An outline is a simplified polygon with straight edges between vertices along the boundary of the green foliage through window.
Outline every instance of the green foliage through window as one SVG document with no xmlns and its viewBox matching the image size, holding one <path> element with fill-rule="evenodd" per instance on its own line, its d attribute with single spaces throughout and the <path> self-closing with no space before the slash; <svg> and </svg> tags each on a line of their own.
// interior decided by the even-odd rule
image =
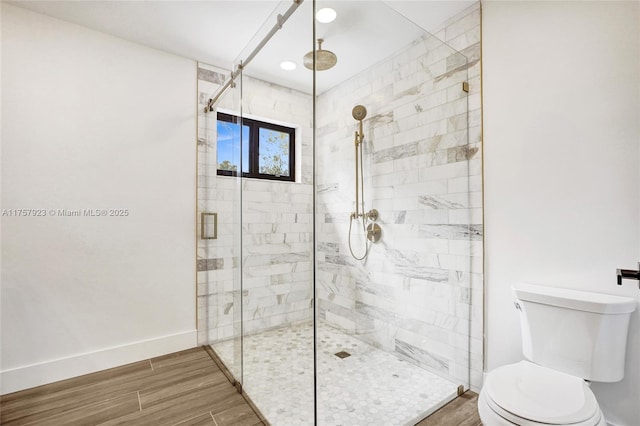
<svg viewBox="0 0 640 426">
<path fill-rule="evenodd" d="M 260 154 L 259 161 L 259 173 L 277 176 L 289 176 L 289 152 L 290 138 L 288 133 L 263 128 L 259 128 L 259 150 Z"/>
</svg>

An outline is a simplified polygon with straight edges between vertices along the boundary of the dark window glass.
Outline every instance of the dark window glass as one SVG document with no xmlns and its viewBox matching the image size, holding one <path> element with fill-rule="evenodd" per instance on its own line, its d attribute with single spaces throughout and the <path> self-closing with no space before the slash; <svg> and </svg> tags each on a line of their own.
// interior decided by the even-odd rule
<svg viewBox="0 0 640 426">
<path fill-rule="evenodd" d="M 242 152 L 248 152 L 249 144 L 249 126 L 243 126 L 241 135 L 240 125 L 234 123 L 218 120 L 217 125 L 217 152 L 218 170 L 233 172 L 237 172 L 241 154 L 239 142 L 242 136 Z M 243 172 L 249 172 L 248 157 L 245 155 L 242 162 L 242 168 Z"/>
<path fill-rule="evenodd" d="M 290 176 L 289 154 L 290 150 L 290 137 L 289 133 L 265 128 L 259 128 L 259 173 L 277 176 Z"/>
<path fill-rule="evenodd" d="M 217 118 L 217 175 L 237 176 L 238 164 L 242 163 L 242 176 L 246 177 L 292 181 L 295 179 L 294 173 L 295 169 L 295 129 L 283 126 L 250 119 L 243 119 L 241 128 L 239 118 L 230 114 L 218 113 Z M 242 141 L 242 151 L 240 147 L 240 141 Z"/>
</svg>

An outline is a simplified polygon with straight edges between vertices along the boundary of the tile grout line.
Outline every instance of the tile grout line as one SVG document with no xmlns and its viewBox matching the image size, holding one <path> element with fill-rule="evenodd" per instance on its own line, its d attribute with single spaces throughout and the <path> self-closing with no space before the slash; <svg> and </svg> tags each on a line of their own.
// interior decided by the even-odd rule
<svg viewBox="0 0 640 426">
<path fill-rule="evenodd" d="M 129 392 L 124 394 L 111 397 L 104 400 L 98 401 L 93 402 L 76 407 L 60 413 L 53 414 L 44 419 L 40 420 L 28 420 L 27 423 L 24 423 L 24 426 L 35 425 L 39 424 L 44 420 L 56 419 L 61 417 L 64 415 L 72 413 L 76 413 L 83 409 L 90 408 L 113 401 L 120 398 L 124 396 L 130 395 L 134 392 Z"/>
<path fill-rule="evenodd" d="M 218 426 L 218 424 L 215 419 L 211 411 L 208 413 L 210 414 L 212 419 L 214 423 L 214 425 Z"/>
<path fill-rule="evenodd" d="M 172 424 L 171 426 L 178 426 L 183 424 L 191 420 L 193 420 L 202 416 L 207 414 L 198 414 L 192 417 L 190 417 L 186 419 L 181 420 L 177 423 Z M 211 414 L 211 412 L 210 412 L 206 413 L 209 414 Z"/>
<path fill-rule="evenodd" d="M 140 411 L 142 411 L 141 399 L 140 396 L 139 391 L 136 391 L 138 398 Z"/>
</svg>

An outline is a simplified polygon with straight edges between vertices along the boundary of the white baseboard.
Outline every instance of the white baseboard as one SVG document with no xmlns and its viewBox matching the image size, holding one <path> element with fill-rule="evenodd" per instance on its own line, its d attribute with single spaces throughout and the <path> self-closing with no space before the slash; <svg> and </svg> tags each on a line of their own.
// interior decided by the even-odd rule
<svg viewBox="0 0 640 426">
<path fill-rule="evenodd" d="M 7 370 L 0 372 L 0 394 L 5 394 L 102 370 L 163 355 L 197 346 L 197 331 L 194 330 L 113 347 L 53 360 Z"/>
</svg>

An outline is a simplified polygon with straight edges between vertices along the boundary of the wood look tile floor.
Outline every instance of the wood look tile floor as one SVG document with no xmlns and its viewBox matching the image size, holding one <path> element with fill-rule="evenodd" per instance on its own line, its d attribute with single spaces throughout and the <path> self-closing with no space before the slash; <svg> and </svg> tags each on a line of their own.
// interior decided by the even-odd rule
<svg viewBox="0 0 640 426">
<path fill-rule="evenodd" d="M 478 394 L 468 391 L 463 394 L 429 416 L 415 425 L 417 426 L 482 426 L 477 408 Z"/>
<path fill-rule="evenodd" d="M 250 426 L 263 424 L 255 413 L 202 347 L 184 351 L 14 393 L 0 397 L 0 424 L 5 425 L 176 425 L 235 425 Z"/>
<path fill-rule="evenodd" d="M 251 426 L 264 424 L 203 348 L 195 348 L 188 350 L 17 392 L 0 396 L 0 425 L 45 425 L 49 426 L 68 425 L 178 425 L 182 426 L 217 425 Z M 481 426 L 477 410 L 477 394 L 468 391 L 415 426 Z"/>
</svg>

